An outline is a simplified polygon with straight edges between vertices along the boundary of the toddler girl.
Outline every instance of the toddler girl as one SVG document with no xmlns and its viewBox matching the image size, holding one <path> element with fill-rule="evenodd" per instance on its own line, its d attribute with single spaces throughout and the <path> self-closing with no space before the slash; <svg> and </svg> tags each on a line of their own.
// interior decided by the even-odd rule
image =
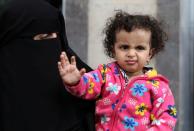
<svg viewBox="0 0 194 131">
<path fill-rule="evenodd" d="M 177 113 L 172 92 L 171 92 L 167 78 L 157 73 L 155 69 L 146 66 L 152 57 L 164 48 L 166 38 L 166 34 L 161 28 L 159 22 L 155 19 L 146 15 L 131 15 L 122 11 L 118 11 L 115 16 L 110 18 L 107 23 L 104 32 L 105 32 L 104 47 L 107 55 L 116 61 L 106 64 L 100 64 L 97 69 L 88 73 L 85 73 L 85 69 L 78 70 L 76 66 L 75 57 L 72 57 L 70 63 L 64 51 L 62 52 L 58 66 L 61 77 L 69 92 L 72 94 L 81 98 L 91 100 L 96 98 L 96 130 L 101 131 L 172 131 L 175 126 Z"/>
</svg>

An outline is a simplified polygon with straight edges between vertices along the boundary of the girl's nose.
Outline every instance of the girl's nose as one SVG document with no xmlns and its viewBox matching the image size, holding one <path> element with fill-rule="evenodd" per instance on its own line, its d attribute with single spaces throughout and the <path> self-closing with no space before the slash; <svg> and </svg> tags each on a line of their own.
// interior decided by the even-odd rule
<svg viewBox="0 0 194 131">
<path fill-rule="evenodd" d="M 136 56 L 134 55 L 136 54 L 135 50 L 131 49 L 127 52 L 127 56 L 130 57 Z"/>
</svg>

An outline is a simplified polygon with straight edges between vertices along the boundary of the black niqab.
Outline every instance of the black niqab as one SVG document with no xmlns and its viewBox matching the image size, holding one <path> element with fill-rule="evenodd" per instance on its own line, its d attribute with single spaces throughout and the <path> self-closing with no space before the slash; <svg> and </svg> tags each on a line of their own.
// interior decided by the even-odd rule
<svg viewBox="0 0 194 131">
<path fill-rule="evenodd" d="M 65 50 L 69 56 L 75 55 L 73 51 L 68 46 L 66 37 L 63 17 L 60 11 L 44 0 L 7 0 L 0 12 L 0 131 L 60 131 L 75 130 L 71 127 L 78 128 L 82 128 L 77 125 L 91 108 L 88 108 L 91 104 L 76 98 L 66 92 L 59 76 L 57 66 L 57 61 L 59 60 L 59 56 L 62 50 Z M 38 34 L 45 33 L 51 33 L 55 31 L 58 35 L 58 37 L 54 39 L 39 40 L 35 41 L 33 37 Z M 92 70 L 77 58 L 79 68 L 84 67 L 88 70 Z"/>
</svg>

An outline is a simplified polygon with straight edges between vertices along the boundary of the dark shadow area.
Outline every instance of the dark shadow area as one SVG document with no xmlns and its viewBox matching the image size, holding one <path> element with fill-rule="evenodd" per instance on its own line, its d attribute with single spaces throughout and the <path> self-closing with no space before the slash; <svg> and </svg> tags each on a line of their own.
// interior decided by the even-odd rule
<svg viewBox="0 0 194 131">
<path fill-rule="evenodd" d="M 62 0 L 46 0 L 48 1 L 54 6 L 59 9 L 63 8 L 62 7 Z"/>
</svg>

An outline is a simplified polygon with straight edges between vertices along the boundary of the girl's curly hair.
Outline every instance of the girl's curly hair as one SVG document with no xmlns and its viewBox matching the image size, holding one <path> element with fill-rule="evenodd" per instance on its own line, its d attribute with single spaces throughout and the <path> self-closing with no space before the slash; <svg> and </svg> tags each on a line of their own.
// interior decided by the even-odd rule
<svg viewBox="0 0 194 131">
<path fill-rule="evenodd" d="M 114 17 L 110 17 L 107 21 L 106 25 L 103 31 L 104 35 L 105 33 L 105 39 L 104 37 L 103 43 L 105 50 L 106 55 L 112 58 L 114 57 L 113 52 L 114 46 L 116 39 L 116 33 L 121 30 L 126 30 L 124 31 L 130 32 L 137 28 L 139 29 L 143 29 L 151 31 L 151 49 L 153 49 L 153 52 L 152 57 L 164 48 L 165 42 L 168 38 L 167 39 L 167 34 L 162 30 L 161 26 L 162 24 L 158 22 L 155 18 L 148 15 L 132 15 L 120 10 L 119 10 Z"/>
</svg>

